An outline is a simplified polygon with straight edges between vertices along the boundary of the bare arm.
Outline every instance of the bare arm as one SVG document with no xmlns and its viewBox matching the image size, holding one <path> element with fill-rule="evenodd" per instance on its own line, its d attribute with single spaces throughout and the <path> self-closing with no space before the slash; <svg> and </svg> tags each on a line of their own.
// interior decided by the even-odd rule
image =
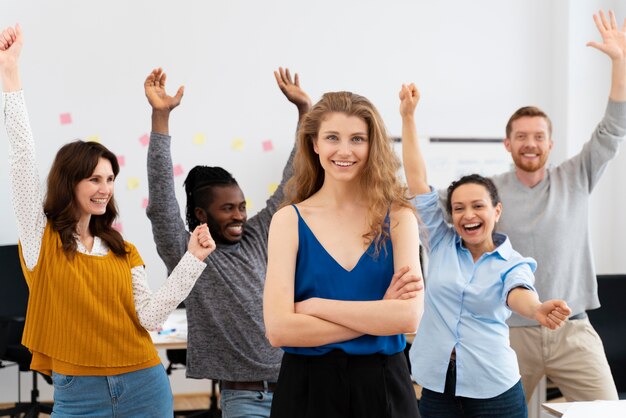
<svg viewBox="0 0 626 418">
<path fill-rule="evenodd" d="M 417 328 L 423 312 L 424 295 L 420 285 L 414 292 L 414 296 L 406 299 L 386 299 L 375 301 L 345 301 L 315 298 L 298 303 L 297 311 L 330 321 L 365 334 L 383 336 L 414 332 Z M 419 258 L 419 236 L 416 216 L 410 209 L 404 208 L 392 210 L 391 217 L 391 237 L 393 248 L 394 270 L 399 271 L 404 265 L 409 267 L 408 275 L 421 276 Z"/>
<path fill-rule="evenodd" d="M 419 92 L 413 83 L 409 85 L 403 85 L 399 94 L 400 100 L 400 112 L 402 119 L 402 152 L 403 164 L 408 187 L 411 194 L 418 195 L 428 193 L 430 189 L 428 184 L 426 166 L 419 144 L 414 116 L 415 110 L 420 97 Z"/>
<path fill-rule="evenodd" d="M 278 211 L 273 217 L 270 227 L 268 245 L 268 263 L 264 293 L 263 305 L 264 319 L 267 336 L 272 346 L 311 347 L 348 340 L 358 337 L 361 333 L 343 326 L 312 316 L 295 312 L 294 302 L 295 282 L 295 269 L 298 246 L 297 223 L 297 216 L 293 207 L 285 207 Z"/>
<path fill-rule="evenodd" d="M 527 318 L 535 320 L 545 327 L 552 329 L 556 329 L 561 326 L 571 313 L 571 309 L 568 306 L 565 301 L 557 299 L 549 300 L 545 302 L 541 303 L 536 292 L 522 287 L 517 287 L 510 291 L 507 298 L 507 304 L 513 311 Z"/>
</svg>

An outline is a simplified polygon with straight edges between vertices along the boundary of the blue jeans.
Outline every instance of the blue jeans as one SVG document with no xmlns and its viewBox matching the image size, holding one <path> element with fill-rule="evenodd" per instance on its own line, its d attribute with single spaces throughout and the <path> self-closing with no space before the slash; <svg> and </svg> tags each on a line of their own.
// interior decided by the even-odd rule
<svg viewBox="0 0 626 418">
<path fill-rule="evenodd" d="M 173 414 L 173 398 L 168 378 L 162 365 L 159 364 L 153 367 L 119 375 L 109 376 L 72 376 L 64 375 L 53 372 L 54 397 L 53 418 L 70 417 L 164 417 L 171 418 Z"/>
<path fill-rule="evenodd" d="M 452 359 L 447 373 L 444 393 L 439 393 L 423 388 L 419 406 L 421 418 L 527 418 L 527 408 L 525 396 L 522 387 L 521 380 L 509 389 L 496 397 L 485 399 L 479 399 L 455 396 L 456 378 L 455 363 Z"/>
<path fill-rule="evenodd" d="M 266 418 L 270 416 L 271 405 L 273 397 L 273 393 L 260 391 L 236 390 L 231 390 L 227 389 L 220 392 L 220 400 L 222 412 L 222 418 Z"/>
</svg>

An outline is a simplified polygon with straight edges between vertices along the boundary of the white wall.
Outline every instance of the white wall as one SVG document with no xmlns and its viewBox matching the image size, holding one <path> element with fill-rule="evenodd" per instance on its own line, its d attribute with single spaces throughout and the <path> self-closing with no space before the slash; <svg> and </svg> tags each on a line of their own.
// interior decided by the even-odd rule
<svg viewBox="0 0 626 418">
<path fill-rule="evenodd" d="M 251 203 L 252 214 L 262 206 L 272 184 L 278 181 L 292 142 L 297 113 L 275 87 L 272 71 L 282 64 L 300 72 L 303 86 L 316 101 L 325 90 L 351 90 L 369 97 L 379 108 L 392 135 L 400 132 L 397 93 L 402 82 L 416 81 L 423 93 L 417 116 L 420 129 L 427 136 L 502 137 L 509 114 L 522 105 L 534 104 L 543 108 L 554 118 L 556 143 L 552 158 L 556 163 L 578 150 L 602 115 L 608 92 L 609 60 L 583 44 L 598 37 L 590 14 L 601 7 L 615 6 L 623 18 L 626 11 L 618 1 L 571 2 L 564 0 L 395 1 L 318 1 L 299 4 L 285 0 L 216 2 L 147 0 L 98 2 L 73 0 L 58 1 L 0 0 L 0 26 L 21 22 L 26 38 L 22 61 L 23 80 L 43 178 L 57 149 L 69 140 L 97 135 L 104 144 L 126 159 L 116 187 L 124 236 L 138 247 L 146 263 L 153 287 L 162 283 L 166 272 L 156 252 L 142 204 L 147 195 L 145 164 L 146 148 L 137 140 L 150 130 L 149 110 L 141 86 L 150 69 L 161 65 L 168 73 L 170 91 L 185 83 L 186 93 L 181 106 L 172 114 L 173 160 L 184 168 L 177 180 L 180 203 L 184 203 L 181 184 L 186 172 L 196 164 L 221 165 L 233 172 Z M 625 173 L 623 155 L 609 168 L 593 199 L 593 236 L 599 272 L 626 271 L 626 258 L 618 256 L 618 236 L 626 230 L 625 221 L 616 208 L 623 207 L 626 194 L 618 186 Z M 9 198 L 7 164 L 0 166 L 0 243 L 16 243 L 17 237 Z M 14 371 L 0 371 L 0 403 L 15 399 Z M 70 111 L 74 123 L 61 126 L 58 115 Z M 6 134 L 0 128 L 0 149 L 8 149 Z M 241 152 L 231 148 L 234 138 L 245 141 Z M 262 152 L 262 141 L 273 141 L 274 151 Z M 192 141 L 196 134 L 205 134 L 206 142 L 199 146 Z M 190 390 L 185 383 L 176 384 L 175 391 Z M 43 397 L 50 397 L 49 387 L 42 386 Z M 138 178 L 137 188 L 127 187 Z"/>
<path fill-rule="evenodd" d="M 564 137 L 556 137 L 555 141 L 567 140 L 567 146 L 564 157 L 575 155 L 587 140 L 604 113 L 610 86 L 610 59 L 592 48 L 584 46 L 587 41 L 599 39 L 595 26 L 591 24 L 588 16 L 599 8 L 612 8 L 618 16 L 617 23 L 621 25 L 626 14 L 626 4 L 622 1 L 602 1 L 600 2 L 568 2 L 568 32 L 569 43 L 565 46 L 569 55 L 562 65 L 567 67 L 566 87 L 567 99 L 563 104 L 568 107 L 565 126 Z M 597 273 L 626 273 L 626 262 L 620 241 L 626 230 L 626 221 L 623 216 L 622 206 L 626 201 L 626 193 L 622 182 L 626 179 L 626 154 L 622 151 L 608 167 L 592 195 L 590 209 L 591 231 Z"/>
</svg>

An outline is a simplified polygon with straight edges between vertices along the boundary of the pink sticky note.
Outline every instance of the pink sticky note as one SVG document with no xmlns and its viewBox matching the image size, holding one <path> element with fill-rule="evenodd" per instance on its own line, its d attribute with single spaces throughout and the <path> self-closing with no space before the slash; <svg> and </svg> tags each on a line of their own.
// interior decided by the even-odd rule
<svg viewBox="0 0 626 418">
<path fill-rule="evenodd" d="M 120 233 L 124 232 L 123 231 L 123 228 L 122 223 L 113 223 L 112 226 L 112 228 L 116 230 Z"/>
<path fill-rule="evenodd" d="M 70 113 L 63 113 L 61 114 L 60 115 L 60 123 L 63 125 L 72 123 L 72 118 Z"/>
<path fill-rule="evenodd" d="M 263 151 L 268 152 L 273 150 L 273 144 L 271 140 L 266 140 L 262 142 L 262 145 Z"/>
<path fill-rule="evenodd" d="M 147 134 L 143 134 L 139 139 L 139 141 L 144 147 L 149 145 L 150 139 L 149 135 Z"/>
<path fill-rule="evenodd" d="M 118 155 L 117 158 L 119 166 L 122 167 L 125 165 L 125 156 L 121 155 Z"/>
<path fill-rule="evenodd" d="M 142 202 L 142 208 L 145 209 L 146 209 L 149 203 L 149 199 L 148 198 L 144 198 Z"/>
<path fill-rule="evenodd" d="M 183 174 L 184 172 L 184 171 L 183 167 L 179 164 L 178 164 L 173 167 L 173 172 L 174 176 L 179 176 Z"/>
</svg>

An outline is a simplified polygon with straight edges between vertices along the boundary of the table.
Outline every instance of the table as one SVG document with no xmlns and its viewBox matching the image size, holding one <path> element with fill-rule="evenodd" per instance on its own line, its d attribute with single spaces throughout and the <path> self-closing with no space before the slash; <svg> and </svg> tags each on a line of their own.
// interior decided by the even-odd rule
<svg viewBox="0 0 626 418">
<path fill-rule="evenodd" d="M 187 349 L 187 319 L 185 309 L 175 309 L 170 315 L 163 325 L 163 331 L 158 332 L 154 331 L 149 332 L 156 349 Z M 407 333 L 405 335 L 407 343 L 412 344 L 416 333 Z"/>
<path fill-rule="evenodd" d="M 168 350 L 179 349 L 187 349 L 187 319 L 185 309 L 176 309 L 170 315 L 164 323 L 161 331 L 151 331 L 150 335 L 156 348 Z M 210 408 L 205 411 L 174 411 L 176 416 L 180 415 L 191 416 L 214 417 L 221 417 L 221 411 L 218 407 L 217 388 L 217 381 L 211 380 Z"/>
<path fill-rule="evenodd" d="M 601 401 L 579 402 L 551 403 L 543 403 L 542 407 L 555 417 L 572 418 L 586 418 L 591 417 L 614 418 L 621 418 L 626 417 L 626 400 L 621 400 L 617 401 Z"/>
<path fill-rule="evenodd" d="M 149 332 L 156 349 L 187 349 L 187 319 L 185 309 L 175 309 L 170 315 L 163 325 L 163 330 L 158 332 L 154 331 Z"/>
</svg>

